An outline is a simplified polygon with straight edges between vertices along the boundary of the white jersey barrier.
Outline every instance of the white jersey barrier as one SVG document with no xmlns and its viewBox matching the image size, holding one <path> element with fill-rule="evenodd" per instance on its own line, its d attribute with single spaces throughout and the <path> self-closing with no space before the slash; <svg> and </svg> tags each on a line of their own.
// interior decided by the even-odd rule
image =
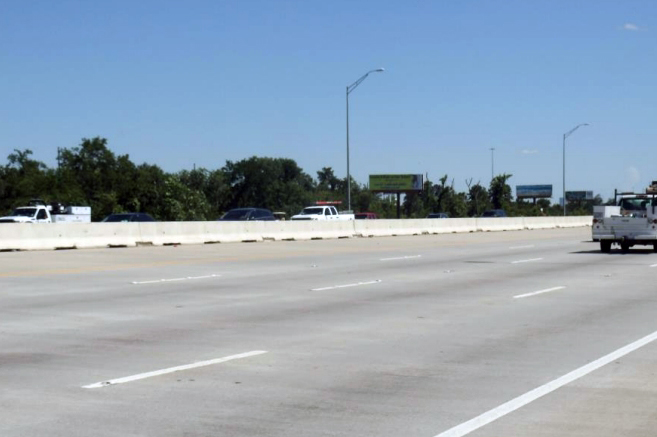
<svg viewBox="0 0 657 437">
<path fill-rule="evenodd" d="M 321 239 L 344 238 L 349 238 L 354 236 L 354 220 L 321 221 L 305 220 L 299 220 L 295 221 L 283 221 L 261 222 L 264 226 L 262 233 L 263 240 L 302 240 Z M 256 224 L 253 221 L 249 224 Z"/>
<path fill-rule="evenodd" d="M 436 234 L 464 232 L 477 232 L 591 226 L 592 216 L 573 217 L 480 218 L 386 220 L 323 221 L 247 222 L 171 222 L 113 223 L 0 224 L 0 250 L 43 250 L 102 247 L 131 247 L 141 245 L 164 245 L 245 242 L 322 239 L 383 236 Z"/>
</svg>

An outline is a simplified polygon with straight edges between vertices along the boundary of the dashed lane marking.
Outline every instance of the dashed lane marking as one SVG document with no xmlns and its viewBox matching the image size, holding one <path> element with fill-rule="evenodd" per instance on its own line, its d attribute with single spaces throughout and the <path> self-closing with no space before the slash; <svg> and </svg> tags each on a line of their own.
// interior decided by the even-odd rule
<svg viewBox="0 0 657 437">
<path fill-rule="evenodd" d="M 205 279 L 219 277 L 222 275 L 213 274 L 213 275 L 190 277 L 175 278 L 144 281 L 133 281 L 132 284 L 139 285 L 144 284 L 148 284 L 168 282 L 182 281 L 186 280 Z"/>
<path fill-rule="evenodd" d="M 323 291 L 327 290 L 344 288 L 375 284 L 383 282 L 380 280 L 373 280 L 375 281 L 361 282 L 356 283 L 341 285 L 333 286 L 311 289 L 311 291 Z"/>
<path fill-rule="evenodd" d="M 515 264 L 531 262 L 542 260 L 544 259 L 542 258 L 533 258 L 535 259 L 530 259 L 522 260 L 512 261 L 511 264 Z"/>
<path fill-rule="evenodd" d="M 537 295 L 567 288 L 564 286 L 556 286 L 558 287 L 554 287 L 534 292 L 527 293 L 514 296 L 512 297 L 515 299 L 524 298 Z"/>
<path fill-rule="evenodd" d="M 244 358 L 250 357 L 267 353 L 267 351 L 252 351 L 250 352 L 209 360 L 197 362 L 190 364 L 173 367 L 124 377 L 99 382 L 83 386 L 81 387 L 89 389 L 98 388 L 135 381 L 180 371 L 198 368 Z"/>
<path fill-rule="evenodd" d="M 418 258 L 419 258 L 423 255 L 413 255 L 411 256 L 404 256 L 400 257 L 384 258 L 380 259 L 380 261 L 385 261 L 402 260 Z"/>
</svg>

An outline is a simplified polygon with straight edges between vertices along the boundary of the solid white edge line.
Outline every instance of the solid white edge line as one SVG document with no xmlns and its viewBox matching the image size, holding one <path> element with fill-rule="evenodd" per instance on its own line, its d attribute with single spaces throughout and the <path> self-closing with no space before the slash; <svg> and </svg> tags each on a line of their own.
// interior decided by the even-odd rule
<svg viewBox="0 0 657 437">
<path fill-rule="evenodd" d="M 541 260 L 544 258 L 535 258 L 533 259 L 528 259 L 524 260 L 512 261 L 511 264 L 515 264 L 522 263 L 531 262 Z"/>
<path fill-rule="evenodd" d="M 167 282 L 181 281 L 183 280 L 204 279 L 218 277 L 222 276 L 221 275 L 215 274 L 211 275 L 190 277 L 177 278 L 165 279 L 145 281 L 133 281 L 132 284 L 136 285 L 147 284 Z"/>
<path fill-rule="evenodd" d="M 435 437 L 462 437 L 520 408 L 610 363 L 656 340 L 657 338 L 657 331 L 577 369 L 552 381 L 530 391 L 453 428 L 436 435 Z"/>
<path fill-rule="evenodd" d="M 509 247 L 509 249 L 515 249 L 532 248 L 536 246 L 534 245 L 526 245 L 522 246 L 517 246 Z"/>
<path fill-rule="evenodd" d="M 386 258 L 380 259 L 380 261 L 402 260 L 409 259 L 418 258 L 422 256 L 423 255 L 414 255 L 412 256 L 404 256 L 400 257 Z"/>
<path fill-rule="evenodd" d="M 567 288 L 564 286 L 556 286 L 558 287 L 554 287 L 534 292 L 527 293 L 514 296 L 512 297 L 515 299 L 523 298 L 541 294 Z"/>
<path fill-rule="evenodd" d="M 81 388 L 98 388 L 139 380 L 171 373 L 179 371 L 192 369 L 202 367 L 234 360 L 263 354 L 268 352 L 266 351 L 252 351 L 250 352 L 244 353 L 221 358 L 197 362 L 191 364 L 178 366 L 139 374 L 126 377 L 109 380 L 83 386 Z"/>
<path fill-rule="evenodd" d="M 363 282 L 341 285 L 326 287 L 311 289 L 311 291 L 323 291 L 333 289 L 352 287 L 364 285 L 370 285 L 382 282 L 382 280 L 375 280 L 373 281 Z"/>
</svg>

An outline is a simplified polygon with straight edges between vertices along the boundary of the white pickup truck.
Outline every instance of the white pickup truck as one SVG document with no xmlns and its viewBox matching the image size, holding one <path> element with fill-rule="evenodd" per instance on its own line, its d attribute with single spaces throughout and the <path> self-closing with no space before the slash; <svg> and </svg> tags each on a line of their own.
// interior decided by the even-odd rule
<svg viewBox="0 0 657 437">
<path fill-rule="evenodd" d="M 91 208 L 75 206 L 64 207 L 56 203 L 51 205 L 46 205 L 42 200 L 34 200 L 29 202 L 28 206 L 17 207 L 9 216 L 0 217 L 0 223 L 87 223 L 91 222 Z"/>
<path fill-rule="evenodd" d="M 628 251 L 633 245 L 652 245 L 657 252 L 657 181 L 643 193 L 615 193 L 615 200 L 616 206 L 595 206 L 592 227 L 592 237 L 594 241 L 600 241 L 601 252 L 610 252 L 613 243 L 618 244 L 623 252 Z"/>
<path fill-rule="evenodd" d="M 311 206 L 305 208 L 298 214 L 291 217 L 291 220 L 320 220 L 324 221 L 329 220 L 354 220 L 355 218 L 354 213 L 344 213 L 340 214 L 334 206 Z"/>
</svg>

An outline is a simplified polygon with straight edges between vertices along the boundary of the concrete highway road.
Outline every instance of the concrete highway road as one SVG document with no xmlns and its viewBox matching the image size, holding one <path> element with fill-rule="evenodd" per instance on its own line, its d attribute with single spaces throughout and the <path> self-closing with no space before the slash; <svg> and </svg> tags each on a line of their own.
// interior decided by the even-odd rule
<svg viewBox="0 0 657 437">
<path fill-rule="evenodd" d="M 0 253 L 0 436 L 29 436 L 366 436 L 453 437 L 466 436 L 656 436 L 657 422 L 657 254 L 645 248 L 603 255 L 590 239 L 590 228 L 291 242 L 91 250 Z"/>
</svg>

